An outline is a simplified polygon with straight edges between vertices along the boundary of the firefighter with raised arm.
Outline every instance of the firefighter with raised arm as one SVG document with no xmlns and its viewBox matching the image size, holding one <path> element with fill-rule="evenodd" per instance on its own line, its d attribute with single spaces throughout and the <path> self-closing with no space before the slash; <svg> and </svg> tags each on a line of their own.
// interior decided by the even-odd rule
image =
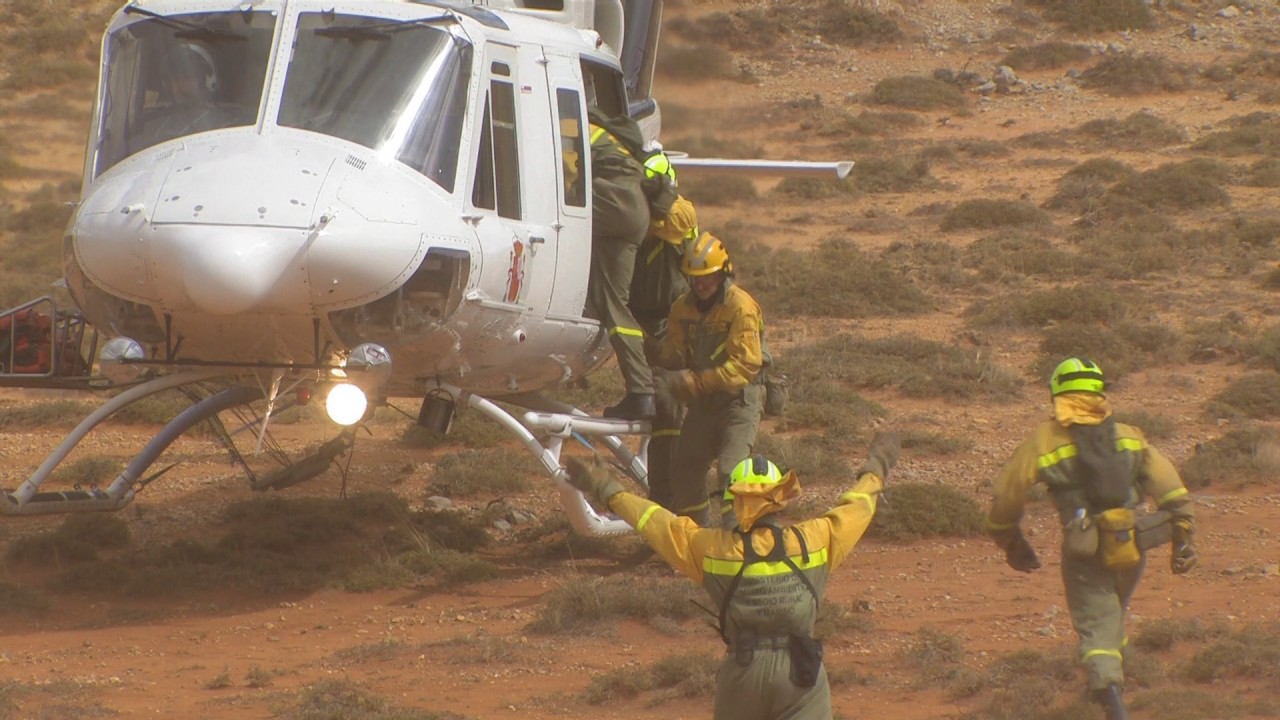
<svg viewBox="0 0 1280 720">
<path fill-rule="evenodd" d="M 1041 563 L 1019 527 L 1029 486 L 1045 483 L 1063 526 L 1062 577 L 1071 618 L 1079 639 L 1080 662 L 1084 665 L 1092 698 L 1105 710 L 1107 720 L 1128 720 L 1122 697 L 1125 641 L 1124 614 L 1142 574 L 1147 549 L 1172 541 L 1171 570 L 1180 575 L 1195 567 L 1198 558 L 1193 544 L 1194 516 L 1188 493 L 1173 465 L 1148 442 L 1140 429 L 1114 420 L 1101 368 L 1089 359 L 1069 358 L 1058 365 L 1049 380 L 1054 415 L 1040 424 L 1016 450 L 995 481 L 994 495 L 987 521 L 989 532 L 1014 570 L 1032 573 Z M 1141 517 L 1135 511 L 1144 496 L 1154 499 L 1159 512 Z"/>
<path fill-rule="evenodd" d="M 776 515 L 801 493 L 795 472 L 784 472 L 761 455 L 747 458 L 732 466 L 730 487 L 738 524 L 735 528 L 702 528 L 691 518 L 679 516 L 649 500 L 624 491 L 617 478 L 602 466 L 592 467 L 576 459 L 568 460 L 568 481 L 599 506 L 619 515 L 672 567 L 706 590 L 718 615 L 720 633 L 728 648 L 717 675 L 714 717 L 718 720 L 829 720 L 832 716 L 831 693 L 822 659 L 822 644 L 811 634 L 830 573 L 844 562 L 871 523 L 884 481 L 899 456 L 899 441 L 895 433 L 876 436 L 853 485 L 839 498 L 837 505 L 818 518 L 782 525 Z"/>
</svg>

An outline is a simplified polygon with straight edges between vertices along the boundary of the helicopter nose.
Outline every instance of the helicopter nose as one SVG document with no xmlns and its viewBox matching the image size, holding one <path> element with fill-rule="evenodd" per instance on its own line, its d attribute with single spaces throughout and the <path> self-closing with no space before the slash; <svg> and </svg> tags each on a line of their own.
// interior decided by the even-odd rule
<svg viewBox="0 0 1280 720">
<path fill-rule="evenodd" d="M 305 272 L 295 272 L 291 278 L 289 270 L 299 252 L 298 243 L 285 241 L 269 228 L 216 228 L 188 228 L 186 232 L 172 232 L 168 242 L 154 242 L 153 247 L 168 258 L 158 257 L 156 265 L 181 270 L 167 273 L 160 279 L 162 297 L 173 307 L 194 307 L 214 315 L 232 315 L 269 306 L 278 307 L 306 302 Z"/>
</svg>

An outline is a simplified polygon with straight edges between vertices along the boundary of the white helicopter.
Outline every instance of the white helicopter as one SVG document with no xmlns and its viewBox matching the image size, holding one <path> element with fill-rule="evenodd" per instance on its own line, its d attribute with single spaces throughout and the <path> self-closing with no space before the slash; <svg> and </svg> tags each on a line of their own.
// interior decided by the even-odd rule
<svg viewBox="0 0 1280 720">
<path fill-rule="evenodd" d="M 64 281 L 77 309 L 58 309 L 47 296 L 0 315 L 0 341 L 7 328 L 9 353 L 0 386 L 126 388 L 84 419 L 20 487 L 3 493 L 0 514 L 19 515 L 120 509 L 158 475 L 144 476 L 163 450 L 187 429 L 226 410 L 266 401 L 254 424 L 260 445 L 274 410 L 323 396 L 330 419 L 344 428 L 314 454 L 252 483 L 255 489 L 282 488 L 321 473 L 354 442 L 354 429 L 387 397 L 422 398 L 419 424 L 447 433 L 458 405 L 471 407 L 513 432 L 556 481 L 570 521 L 581 534 L 613 534 L 630 530 L 620 521 L 599 516 L 565 481 L 559 457 L 564 440 L 574 435 L 599 436 L 628 475 L 644 483 L 647 423 L 595 418 L 538 392 L 583 377 L 604 362 L 611 351 L 598 322 L 584 316 L 591 247 L 591 188 L 585 125 L 588 105 L 636 118 L 653 140 L 661 118 L 650 92 L 663 0 L 494 0 L 472 3 L 429 0 L 137 0 L 118 10 L 107 26 L 80 201 L 64 237 Z M 172 387 L 191 391 L 194 404 L 162 429 L 108 487 L 41 493 L 40 486 L 93 427 L 128 404 Z M 770 163 L 677 159 L 677 166 L 843 177 L 852 163 Z M 35 361 L 14 356 L 24 341 L 39 351 Z M 621 440 L 624 435 L 642 436 L 638 453 Z"/>
</svg>

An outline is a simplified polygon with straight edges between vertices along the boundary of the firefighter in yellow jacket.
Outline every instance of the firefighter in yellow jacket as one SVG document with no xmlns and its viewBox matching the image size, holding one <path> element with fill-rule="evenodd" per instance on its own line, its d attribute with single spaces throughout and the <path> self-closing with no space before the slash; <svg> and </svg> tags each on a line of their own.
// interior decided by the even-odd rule
<svg viewBox="0 0 1280 720">
<path fill-rule="evenodd" d="M 822 646 L 811 634 L 830 573 L 842 564 L 871 523 L 883 484 L 900 451 L 896 433 L 875 437 L 854 485 L 822 516 L 790 525 L 779 524 L 774 516 L 801 492 L 795 473 L 782 474 L 774 464 L 759 455 L 734 464 L 731 489 L 739 525 L 733 529 L 701 528 L 690 518 L 677 516 L 653 502 L 627 492 L 614 477 L 571 458 L 568 465 L 569 482 L 602 508 L 606 507 L 632 525 L 668 564 L 706 590 L 719 614 L 719 629 L 728 649 L 717 675 L 714 717 L 718 720 L 829 720 L 832 716 L 830 689 L 822 659 Z"/>
<path fill-rule="evenodd" d="M 1194 517 L 1189 495 L 1172 463 L 1147 442 L 1140 429 L 1113 420 L 1101 369 L 1089 359 L 1070 358 L 1059 364 L 1049 380 L 1054 413 L 1019 446 L 996 480 L 987 524 L 994 541 L 1005 551 L 1007 563 L 1015 570 L 1028 573 L 1040 567 L 1038 558 L 1021 531 L 1020 522 L 1028 488 L 1039 481 L 1046 485 L 1063 525 L 1062 576 L 1072 621 L 1079 638 L 1080 661 L 1085 667 L 1093 699 L 1103 707 L 1107 720 L 1128 720 L 1122 698 L 1124 650 L 1127 640 L 1122 618 L 1143 571 L 1146 548 L 1172 540 L 1171 570 L 1176 574 L 1186 573 L 1198 563 L 1193 543 Z M 1139 519 L 1134 511 L 1145 495 L 1154 499 L 1160 512 Z"/>
<path fill-rule="evenodd" d="M 690 289 L 682 269 L 683 249 L 698 239 L 697 219 L 693 203 L 678 195 L 666 217 L 652 219 L 648 236 L 638 252 L 630 290 L 629 308 L 645 334 L 645 355 L 652 361 L 656 358 L 661 342 L 667 335 L 668 317 L 675 301 Z M 684 407 L 676 402 L 664 402 L 658 405 L 652 424 L 647 456 L 649 498 L 668 508 L 672 505 L 671 480 L 672 466 L 684 415 Z"/>
<path fill-rule="evenodd" d="M 688 407 L 675 452 L 671 509 L 706 526 L 719 516 L 722 508 L 710 506 L 705 477 L 713 462 L 718 462 L 717 486 L 709 496 L 719 498 L 726 488 L 729 472 L 741 458 L 751 456 L 763 408 L 765 388 L 761 381 L 763 320 L 759 304 L 744 290 L 732 283 L 732 263 L 721 241 L 705 231 L 684 252 L 683 269 L 692 289 L 673 304 L 668 321 L 668 331 L 655 360 L 658 366 L 672 372 L 657 376 L 659 400 L 669 398 Z"/>
</svg>

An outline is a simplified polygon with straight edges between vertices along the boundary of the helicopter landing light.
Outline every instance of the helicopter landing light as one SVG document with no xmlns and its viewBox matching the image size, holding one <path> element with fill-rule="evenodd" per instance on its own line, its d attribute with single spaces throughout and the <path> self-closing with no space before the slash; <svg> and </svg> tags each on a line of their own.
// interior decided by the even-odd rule
<svg viewBox="0 0 1280 720">
<path fill-rule="evenodd" d="M 351 426 L 363 418 L 368 408 L 368 400 L 363 390 L 351 383 L 341 383 L 333 386 L 326 398 L 325 407 L 328 417 L 334 422 L 343 426 Z"/>
<path fill-rule="evenodd" d="M 136 341 L 128 337 L 122 336 L 110 339 L 103 347 L 99 355 L 101 373 L 113 382 L 118 383 L 124 383 L 133 381 L 141 374 L 143 366 L 132 362 L 145 359 L 146 354 L 142 346 Z"/>
</svg>

